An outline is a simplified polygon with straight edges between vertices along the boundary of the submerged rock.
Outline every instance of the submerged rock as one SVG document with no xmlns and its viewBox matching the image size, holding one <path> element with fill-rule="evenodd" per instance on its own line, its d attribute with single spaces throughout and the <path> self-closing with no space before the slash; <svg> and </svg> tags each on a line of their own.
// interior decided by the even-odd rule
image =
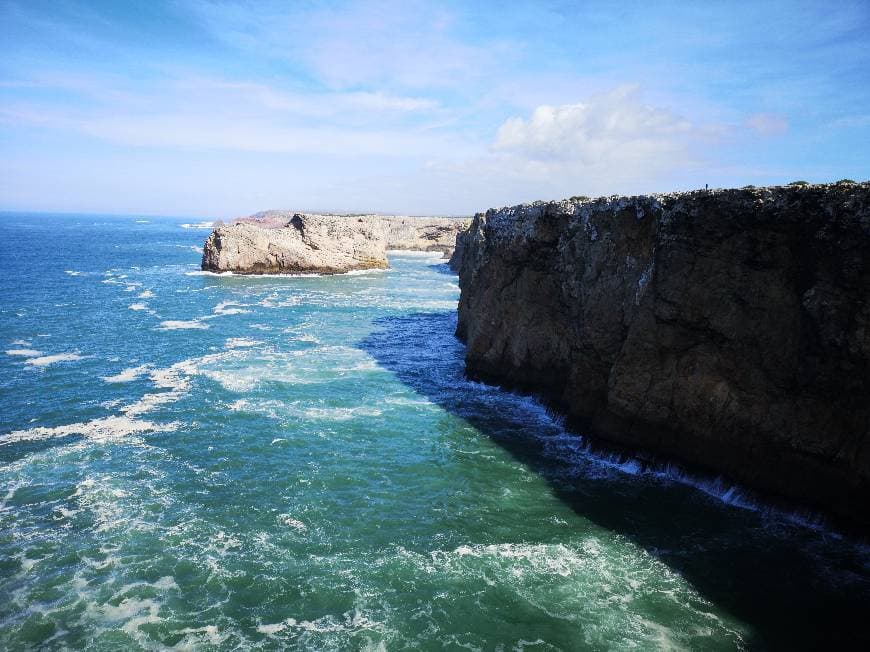
<svg viewBox="0 0 870 652">
<path fill-rule="evenodd" d="M 463 239 L 458 334 L 467 343 L 466 364 L 470 376 L 537 392 L 567 412 L 571 425 L 602 439 L 692 463 L 767 491 L 870 526 L 870 183 L 707 191 L 530 204 L 478 214 Z"/>
<path fill-rule="evenodd" d="M 390 249 L 441 251 L 447 256 L 453 251 L 457 233 L 468 227 L 470 220 L 447 218 L 424 218 L 365 215 L 304 214 L 280 211 L 268 211 L 215 228 L 203 246 L 202 270 L 256 274 L 285 273 L 313 273 L 332 274 L 365 269 L 380 269 L 388 267 L 386 251 Z"/>
</svg>

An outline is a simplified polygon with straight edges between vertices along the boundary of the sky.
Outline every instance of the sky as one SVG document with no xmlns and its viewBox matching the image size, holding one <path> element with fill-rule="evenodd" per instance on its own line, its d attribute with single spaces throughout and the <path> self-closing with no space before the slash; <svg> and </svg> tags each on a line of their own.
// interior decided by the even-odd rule
<svg viewBox="0 0 870 652">
<path fill-rule="evenodd" d="M 870 4 L 869 0 L 732 2 L 425 2 L 238 2 L 227 0 L 74 1 L 0 0 L 0 210 L 233 217 L 271 208 L 460 215 L 532 200 L 739 186 L 870 178 Z"/>
</svg>

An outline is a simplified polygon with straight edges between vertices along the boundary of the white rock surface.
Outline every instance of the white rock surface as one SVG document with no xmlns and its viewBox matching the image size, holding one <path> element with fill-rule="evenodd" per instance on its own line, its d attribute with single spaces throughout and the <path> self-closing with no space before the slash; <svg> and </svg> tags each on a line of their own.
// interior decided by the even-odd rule
<svg viewBox="0 0 870 652">
<path fill-rule="evenodd" d="M 283 273 L 310 273 L 333 274 L 366 269 L 382 269 L 387 267 L 386 249 L 441 251 L 447 256 L 453 251 L 457 234 L 467 228 L 471 220 L 448 218 L 424 218 L 370 215 L 305 214 L 282 211 L 267 211 L 214 228 L 203 248 L 202 269 L 207 271 L 258 274 Z"/>
</svg>

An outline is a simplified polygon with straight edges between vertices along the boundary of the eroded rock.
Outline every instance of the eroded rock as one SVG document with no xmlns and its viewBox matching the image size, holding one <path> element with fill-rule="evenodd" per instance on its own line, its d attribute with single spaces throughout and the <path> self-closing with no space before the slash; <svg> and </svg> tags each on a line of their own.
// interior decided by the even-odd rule
<svg viewBox="0 0 870 652">
<path fill-rule="evenodd" d="M 285 273 L 311 273 L 332 274 L 358 270 L 384 268 L 388 266 L 386 255 L 387 249 L 399 249 L 443 252 L 446 256 L 453 252 L 457 234 L 468 226 L 469 220 L 449 218 L 423 218 L 365 215 L 304 214 L 280 211 L 267 211 L 215 228 L 203 246 L 202 270 L 254 274 Z"/>
<path fill-rule="evenodd" d="M 467 342 L 467 370 L 469 375 L 542 394 L 566 412 L 574 428 L 609 441 L 688 462 L 753 486 L 870 526 L 870 183 L 708 191 L 531 204 L 477 214 L 463 242 L 458 335 Z"/>
</svg>

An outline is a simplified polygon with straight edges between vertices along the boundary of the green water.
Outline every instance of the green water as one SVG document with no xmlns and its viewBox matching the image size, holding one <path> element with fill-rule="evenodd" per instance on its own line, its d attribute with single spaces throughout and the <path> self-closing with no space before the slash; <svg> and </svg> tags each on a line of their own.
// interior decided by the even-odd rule
<svg viewBox="0 0 870 652">
<path fill-rule="evenodd" d="M 453 337 L 458 281 L 434 255 L 393 254 L 390 271 L 326 278 L 245 278 L 197 274 L 198 247 L 208 232 L 165 219 L 0 215 L 3 269 L 0 454 L 0 649 L 179 649 L 452 650 L 793 649 L 866 643 L 870 557 L 864 545 L 805 524 L 708 483 L 678 481 L 675 474 L 647 473 L 631 461 L 598 458 L 535 401 L 463 379 L 461 346 Z M 16 256 L 49 240 L 58 244 L 50 268 L 37 256 Z"/>
</svg>

